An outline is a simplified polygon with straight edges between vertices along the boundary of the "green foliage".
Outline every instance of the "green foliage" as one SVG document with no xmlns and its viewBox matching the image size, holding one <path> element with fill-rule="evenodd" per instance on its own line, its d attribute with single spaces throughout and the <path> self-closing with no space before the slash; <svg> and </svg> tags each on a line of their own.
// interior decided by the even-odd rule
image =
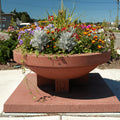
<svg viewBox="0 0 120 120">
<path fill-rule="evenodd" d="M 78 14 L 74 14 L 75 7 L 72 11 L 69 11 L 69 9 L 65 9 L 63 4 L 62 2 L 61 9 L 62 10 L 58 10 L 58 14 L 57 15 L 54 11 L 53 13 L 54 17 L 54 21 L 51 21 L 51 23 L 53 23 L 55 27 L 56 27 L 60 29 L 64 27 L 68 27 L 71 23 L 72 22 L 76 23 L 77 21 L 78 23 L 78 19 L 82 16 L 80 15 L 79 17 L 75 18 L 73 17 L 77 15 Z M 81 22 L 80 20 L 79 22 Z"/>
<path fill-rule="evenodd" d="M 27 21 L 26 19 L 28 18 L 24 15 L 26 14 L 22 14 L 21 19 L 21 20 L 23 23 Z"/>
<path fill-rule="evenodd" d="M 13 49 L 15 49 L 18 43 L 18 41 L 15 36 L 16 32 L 9 33 L 11 34 L 11 35 L 9 39 L 5 41 L 0 41 L 0 64 L 5 64 L 11 59 L 13 59 Z"/>
<path fill-rule="evenodd" d="M 12 18 L 10 24 L 12 26 L 16 26 L 16 23 L 13 17 Z"/>
<path fill-rule="evenodd" d="M 106 20 L 104 18 L 102 25 L 104 27 L 108 26 L 107 25 Z"/>
<path fill-rule="evenodd" d="M 115 27 L 118 27 L 119 23 L 118 15 L 115 20 Z"/>
<path fill-rule="evenodd" d="M 27 12 L 17 12 L 16 9 L 11 12 L 11 13 L 15 14 L 14 18 L 15 22 L 18 17 L 20 21 L 21 19 L 22 21 L 23 22 L 33 22 L 33 18 L 32 20 Z"/>
</svg>

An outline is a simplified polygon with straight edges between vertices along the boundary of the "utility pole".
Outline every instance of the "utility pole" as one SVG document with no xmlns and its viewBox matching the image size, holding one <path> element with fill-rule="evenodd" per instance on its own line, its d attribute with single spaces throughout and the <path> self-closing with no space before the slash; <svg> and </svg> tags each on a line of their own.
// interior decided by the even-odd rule
<svg viewBox="0 0 120 120">
<path fill-rule="evenodd" d="M 2 32 L 2 13 L 1 4 L 1 0 L 0 1 L 0 20 L 1 30 Z"/>
<path fill-rule="evenodd" d="M 61 10 L 64 10 L 63 0 L 61 0 Z"/>
<path fill-rule="evenodd" d="M 119 0 L 117 0 L 117 28 L 119 24 Z"/>
</svg>

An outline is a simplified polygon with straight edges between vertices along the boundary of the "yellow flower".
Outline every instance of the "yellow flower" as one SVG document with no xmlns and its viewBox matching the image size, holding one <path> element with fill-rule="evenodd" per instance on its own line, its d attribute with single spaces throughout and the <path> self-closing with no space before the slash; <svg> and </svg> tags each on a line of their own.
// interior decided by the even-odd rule
<svg viewBox="0 0 120 120">
<path fill-rule="evenodd" d="M 86 31 L 89 31 L 91 29 L 87 28 Z"/>
<path fill-rule="evenodd" d="M 105 42 L 106 41 L 102 41 L 103 45 Z"/>
<path fill-rule="evenodd" d="M 100 45 L 98 45 L 98 49 L 101 49 L 103 47 Z"/>
<path fill-rule="evenodd" d="M 54 31 L 51 31 L 52 34 L 54 34 Z"/>
<path fill-rule="evenodd" d="M 97 39 L 98 37 L 96 34 L 93 39 Z"/>
<path fill-rule="evenodd" d="M 49 32 L 51 31 L 47 30 L 47 34 L 51 33 Z"/>
<path fill-rule="evenodd" d="M 92 34 L 88 34 L 88 37 L 92 36 L 90 35 Z"/>
<path fill-rule="evenodd" d="M 98 26 L 99 30 L 101 27 L 102 26 Z"/>
<path fill-rule="evenodd" d="M 92 31 L 89 31 L 89 33 L 92 33 Z"/>
<path fill-rule="evenodd" d="M 95 42 L 95 40 L 92 40 L 93 45 Z"/>
<path fill-rule="evenodd" d="M 102 42 L 101 38 L 100 40 L 99 38 L 99 42 Z"/>
<path fill-rule="evenodd" d="M 47 45 L 47 48 L 49 48 L 49 45 Z"/>
<path fill-rule="evenodd" d="M 82 34 L 87 35 L 87 32 L 85 32 Z"/>
</svg>

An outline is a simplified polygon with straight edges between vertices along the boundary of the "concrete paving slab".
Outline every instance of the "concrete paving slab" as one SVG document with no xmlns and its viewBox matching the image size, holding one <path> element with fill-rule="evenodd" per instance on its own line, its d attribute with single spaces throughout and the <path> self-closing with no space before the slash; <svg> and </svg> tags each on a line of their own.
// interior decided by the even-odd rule
<svg viewBox="0 0 120 120">
<path fill-rule="evenodd" d="M 27 113 L 29 112 L 33 113 L 38 112 L 36 113 L 42 112 L 49 113 L 54 112 L 52 113 L 61 112 L 120 112 L 120 103 L 116 96 L 114 96 L 110 89 L 107 86 L 104 81 L 98 73 L 93 73 L 89 74 L 89 84 L 87 85 L 80 85 L 78 81 L 77 82 L 75 85 L 76 80 L 72 81 L 70 81 L 70 87 L 71 85 L 70 93 L 63 94 L 55 93 L 52 86 L 51 87 L 45 86 L 40 89 L 37 86 L 36 74 L 32 73 L 33 74 L 28 74 L 25 78 L 20 84 L 17 88 L 4 105 L 4 112 L 9 113 L 23 112 Z M 45 96 L 46 96 L 45 100 L 44 102 L 40 99 Z M 36 99 L 32 100 L 33 96 L 36 96 Z M 32 91 L 32 94 L 29 93 Z M 36 90 L 38 91 L 36 94 Z M 74 86 L 73 83 L 73 82 L 74 82 Z"/>
<path fill-rule="evenodd" d="M 115 49 L 118 48 L 120 49 L 120 33 L 116 33 L 118 32 L 114 33 L 116 37 L 115 44 Z"/>
<path fill-rule="evenodd" d="M 120 113 L 62 113 L 61 116 L 66 116 L 79 117 L 119 117 L 120 119 Z"/>
<path fill-rule="evenodd" d="M 0 37 L 4 37 L 5 41 L 6 40 L 10 38 L 8 34 L 9 33 L 6 33 L 0 32 Z"/>
<path fill-rule="evenodd" d="M 120 120 L 120 118 L 112 117 L 78 117 L 68 116 L 64 116 L 63 115 L 62 120 Z"/>
<path fill-rule="evenodd" d="M 44 116 L 40 117 L 30 117 L 23 119 L 26 120 L 60 120 L 60 116 Z"/>
<path fill-rule="evenodd" d="M 0 117 L 0 120 L 25 120 L 25 118 L 19 117 L 21 118 L 13 117 L 15 118 L 10 117 L 6 118 L 8 117 Z"/>
<path fill-rule="evenodd" d="M 0 117 L 0 120 L 60 120 L 60 116 L 43 116 L 41 117 Z"/>
<path fill-rule="evenodd" d="M 13 113 L 4 114 L 2 113 L 3 109 L 3 105 L 8 98 L 18 85 L 21 82 L 25 75 L 22 74 L 21 70 L 7 70 L 3 71 L 0 71 L 0 113 L 1 115 L 0 120 L 19 120 L 19 117 L 21 119 L 20 120 L 24 120 L 24 118 L 28 118 L 28 116 L 44 116 L 49 115 L 46 113 L 36 114 L 30 113 L 31 114 L 24 113 L 26 114 L 20 113 L 22 114 L 17 114 L 17 115 Z M 104 78 L 106 82 L 109 86 L 110 88 L 119 99 L 120 97 L 120 69 L 106 69 L 102 70 L 100 69 L 96 69 L 91 72 L 96 73 L 100 73 L 100 75 Z M 84 119 L 85 120 L 89 118 L 91 120 L 93 120 L 90 118 L 97 118 L 96 120 L 100 117 L 107 116 L 108 120 L 111 118 L 114 120 L 113 118 L 118 118 L 118 120 L 120 120 L 120 113 L 81 113 L 61 113 L 58 115 L 63 116 L 67 116 L 65 117 L 74 116 L 76 119 L 76 117 L 85 116 Z M 54 113 L 50 115 L 53 115 L 54 117 Z M 26 116 L 24 117 L 20 117 L 21 116 Z M 104 118 L 101 118 L 101 120 L 103 119 L 104 120 Z M 95 117 L 98 116 L 100 116 L 99 117 Z M 13 117 L 8 117 L 11 116 Z M 65 119 L 67 119 L 66 117 Z"/>
<path fill-rule="evenodd" d="M 5 71 L 0 71 L 0 114 L 3 110 L 3 106 L 5 102 L 8 98 L 13 92 L 17 86 L 18 86 L 22 79 L 23 78 L 24 78 L 26 74 L 27 74 L 29 70 L 26 70 L 26 73 L 24 74 L 23 75 L 21 70 L 7 70 Z"/>
</svg>

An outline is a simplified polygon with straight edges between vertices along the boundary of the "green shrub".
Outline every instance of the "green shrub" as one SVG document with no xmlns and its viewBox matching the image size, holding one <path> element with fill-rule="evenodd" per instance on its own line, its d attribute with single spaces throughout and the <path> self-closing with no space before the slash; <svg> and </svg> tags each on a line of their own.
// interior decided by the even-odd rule
<svg viewBox="0 0 120 120">
<path fill-rule="evenodd" d="M 16 47 L 18 43 L 18 40 L 16 35 L 16 31 L 13 32 L 9 34 L 11 34 L 11 35 L 9 39 L 4 41 L 0 41 L 0 64 L 5 64 L 11 59 L 13 59 L 13 51 Z"/>
</svg>

